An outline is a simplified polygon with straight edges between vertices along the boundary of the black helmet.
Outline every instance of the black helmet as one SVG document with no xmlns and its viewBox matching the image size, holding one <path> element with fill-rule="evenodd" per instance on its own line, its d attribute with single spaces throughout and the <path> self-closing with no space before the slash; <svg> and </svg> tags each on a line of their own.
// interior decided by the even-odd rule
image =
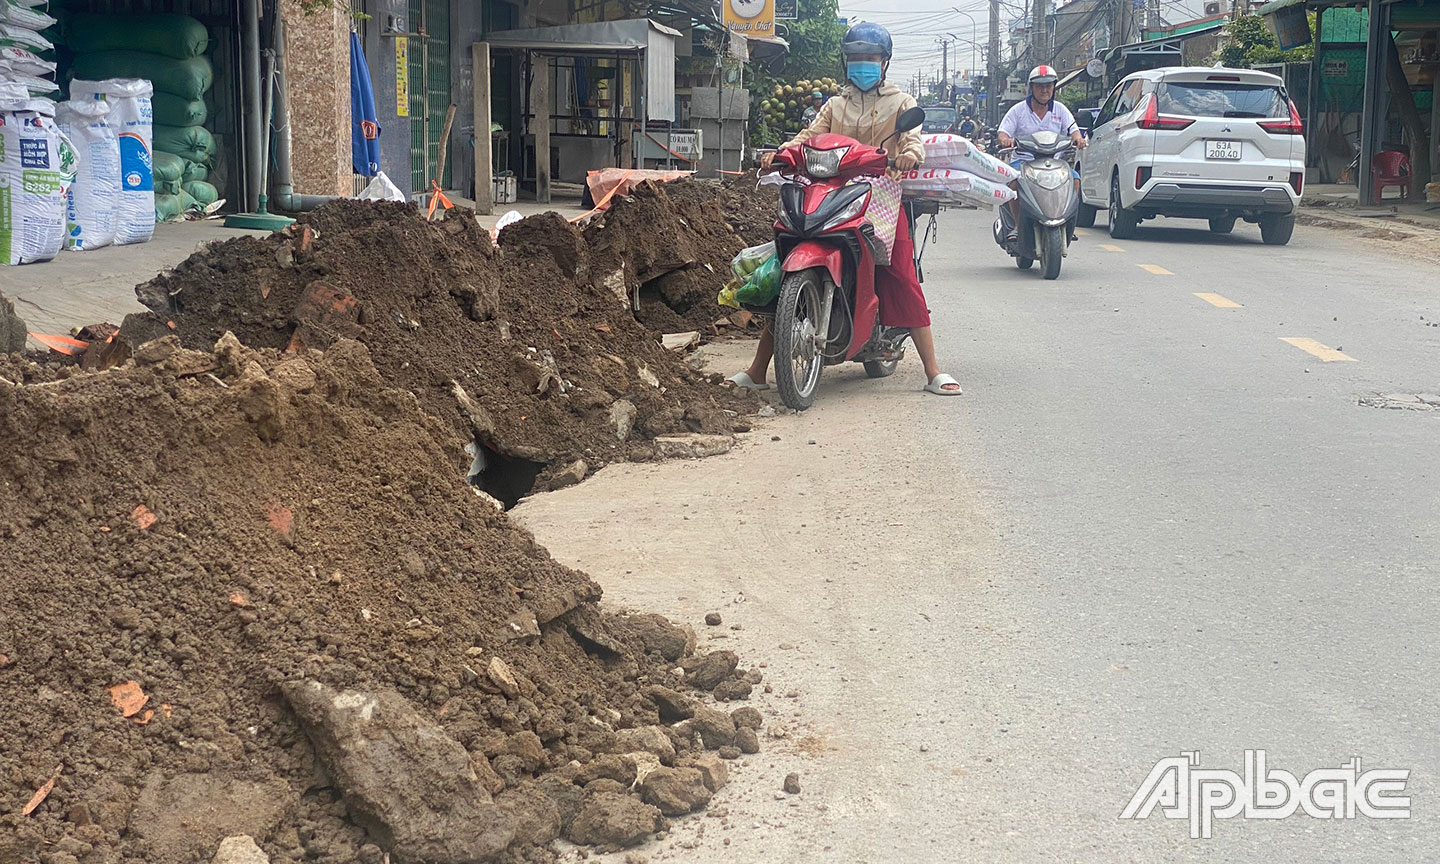
<svg viewBox="0 0 1440 864">
<path fill-rule="evenodd" d="M 864 22 L 851 26 L 844 38 L 843 53 L 848 56 L 859 54 L 879 54 L 887 60 L 891 60 L 893 53 L 893 41 L 887 29 L 879 24 Z"/>
</svg>

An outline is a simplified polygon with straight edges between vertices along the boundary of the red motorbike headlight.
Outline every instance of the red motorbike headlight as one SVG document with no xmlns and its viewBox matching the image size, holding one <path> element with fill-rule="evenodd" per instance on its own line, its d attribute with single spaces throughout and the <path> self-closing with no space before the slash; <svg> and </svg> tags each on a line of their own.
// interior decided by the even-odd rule
<svg viewBox="0 0 1440 864">
<path fill-rule="evenodd" d="M 843 147 L 826 150 L 815 149 L 807 146 L 804 148 L 806 173 L 813 178 L 831 178 L 838 175 L 843 158 L 848 154 L 850 147 Z"/>
</svg>

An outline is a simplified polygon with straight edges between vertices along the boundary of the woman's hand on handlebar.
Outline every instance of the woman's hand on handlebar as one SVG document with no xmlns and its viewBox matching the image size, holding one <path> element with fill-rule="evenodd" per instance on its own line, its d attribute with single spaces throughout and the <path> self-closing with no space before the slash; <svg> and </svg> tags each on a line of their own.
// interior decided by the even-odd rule
<svg viewBox="0 0 1440 864">
<path fill-rule="evenodd" d="M 775 157 L 775 152 L 767 152 L 761 156 L 760 171 L 762 173 L 769 172 L 772 168 Z"/>
<path fill-rule="evenodd" d="M 894 164 L 896 169 L 901 172 L 906 172 L 916 169 L 920 164 L 920 160 L 910 154 L 900 154 L 895 160 Z"/>
</svg>

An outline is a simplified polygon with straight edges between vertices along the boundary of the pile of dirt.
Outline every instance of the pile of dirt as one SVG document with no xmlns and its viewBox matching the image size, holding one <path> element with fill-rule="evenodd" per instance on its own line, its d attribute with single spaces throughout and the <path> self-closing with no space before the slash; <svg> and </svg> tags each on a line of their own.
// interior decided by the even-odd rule
<svg viewBox="0 0 1440 864">
<path fill-rule="evenodd" d="M 133 358 L 105 372 L 27 373 L 14 358 L 0 394 L 0 701 L 0 860 L 57 864 L 187 864 L 209 861 L 224 837 L 248 834 L 276 864 L 324 864 L 549 860 L 540 848 L 557 836 L 608 846 L 640 842 L 672 817 L 704 806 L 725 771 L 708 749 L 754 752 L 754 709 L 727 714 L 684 694 L 693 689 L 742 700 L 755 682 L 726 651 L 693 657 L 694 633 L 655 616 L 603 614 L 593 605 L 601 591 L 587 576 L 554 562 L 526 533 L 470 489 L 454 469 L 454 426 L 426 412 L 427 386 L 398 387 L 385 340 L 334 339 L 325 350 L 253 350 L 224 335 L 212 350 L 189 351 L 174 334 L 139 345 Z M 239 290 L 224 265 L 241 250 L 277 255 L 281 242 L 241 240 L 201 258 L 228 291 Z M 294 328 L 262 303 L 246 307 L 260 342 L 286 342 Z M 290 267 L 256 273 L 256 291 L 297 292 L 298 280 Z M 439 319 L 439 299 L 412 297 L 423 331 Z M 305 265 L 342 273 L 339 254 L 316 250 Z M 391 316 L 400 308 L 372 300 L 373 316 Z M 321 235 L 346 236 L 322 222 Z"/>
<path fill-rule="evenodd" d="M 136 288 L 137 296 L 153 313 L 129 316 L 122 325 L 121 340 L 132 347 L 173 330 L 187 349 L 209 350 L 223 333 L 231 330 L 248 347 L 278 349 L 325 348 L 341 337 L 364 342 L 387 385 L 412 391 L 426 411 L 442 420 L 456 439 L 452 457 L 462 460 L 462 444 L 477 442 L 483 488 L 510 504 L 538 480 L 542 488 L 570 482 L 609 461 L 651 459 L 665 449 L 668 436 L 729 434 L 749 428 L 745 417 L 759 406 L 754 400 L 718 387 L 719 377 L 698 374 L 633 317 L 625 301 L 626 289 L 601 275 L 590 240 L 554 213 L 527 219 L 503 230 L 497 246 L 466 210 L 432 224 L 409 205 L 343 201 L 320 208 L 283 233 L 227 240 L 200 250 L 170 272 Z"/>
<path fill-rule="evenodd" d="M 26 343 L 27 324 L 16 314 L 13 304 L 0 292 L 0 354 L 24 351 Z"/>
<path fill-rule="evenodd" d="M 740 176 L 728 178 L 723 185 L 722 204 L 727 221 L 733 230 L 740 235 L 746 246 L 760 245 L 774 240 L 774 230 L 776 215 L 779 204 L 779 187 L 772 185 L 759 185 L 758 173 L 753 171 Z"/>
</svg>

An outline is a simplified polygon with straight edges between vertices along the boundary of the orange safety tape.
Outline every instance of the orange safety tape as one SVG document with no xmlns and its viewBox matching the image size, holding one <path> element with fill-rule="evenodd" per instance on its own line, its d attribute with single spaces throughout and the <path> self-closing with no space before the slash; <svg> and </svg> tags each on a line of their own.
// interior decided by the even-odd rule
<svg viewBox="0 0 1440 864">
<path fill-rule="evenodd" d="M 597 203 L 593 209 L 577 217 L 571 219 L 568 221 L 572 224 L 580 222 L 594 214 L 604 210 L 611 200 L 624 185 L 626 181 L 634 174 L 634 169 L 627 171 L 621 178 L 619 182 Z"/>
<path fill-rule="evenodd" d="M 699 160 L 690 159 L 672 150 L 651 135 L 647 130 L 642 133 L 653 143 L 668 153 L 675 158 L 690 164 L 704 166 L 709 164 Z M 717 173 L 733 176 L 745 176 L 746 172 L 734 172 L 716 168 Z"/>
<path fill-rule="evenodd" d="M 69 355 L 79 354 L 90 347 L 89 343 L 69 337 L 63 336 L 28 332 L 29 336 L 52 350 Z"/>
</svg>

